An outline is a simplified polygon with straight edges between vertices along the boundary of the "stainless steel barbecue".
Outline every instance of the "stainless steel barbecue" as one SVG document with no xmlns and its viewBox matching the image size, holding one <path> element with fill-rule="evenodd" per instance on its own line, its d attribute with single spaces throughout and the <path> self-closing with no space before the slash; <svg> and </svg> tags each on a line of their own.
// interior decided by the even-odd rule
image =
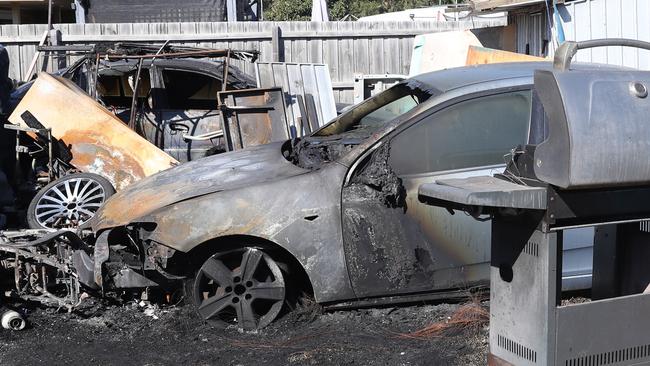
<svg viewBox="0 0 650 366">
<path fill-rule="evenodd" d="M 650 293 L 646 293 L 650 283 L 650 165 L 650 101 L 648 95 L 650 72 L 637 70 L 613 71 L 579 71 L 570 69 L 571 59 L 578 49 L 600 46 L 633 46 L 650 50 L 650 43 L 628 40 L 599 40 L 580 43 L 566 42 L 556 54 L 554 71 L 536 71 L 529 143 L 513 150 L 510 163 L 503 175 L 447 180 L 422 185 L 419 190 L 420 200 L 452 210 L 464 210 L 479 219 L 492 218 L 490 363 L 524 365 L 625 365 L 650 363 Z M 596 226 L 592 299 L 583 303 L 566 305 L 561 302 L 562 230 L 584 226 Z"/>
</svg>

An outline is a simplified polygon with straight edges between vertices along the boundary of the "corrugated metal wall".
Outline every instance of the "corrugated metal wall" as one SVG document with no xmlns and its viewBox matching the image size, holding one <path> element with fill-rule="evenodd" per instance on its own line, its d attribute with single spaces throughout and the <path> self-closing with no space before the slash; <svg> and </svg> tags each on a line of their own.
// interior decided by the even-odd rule
<svg viewBox="0 0 650 366">
<path fill-rule="evenodd" d="M 517 52 L 537 56 L 545 56 L 548 52 L 547 48 L 550 36 L 548 35 L 547 16 L 543 9 L 537 9 L 529 13 L 525 13 L 515 14 L 511 17 L 511 21 L 517 24 Z"/>
<path fill-rule="evenodd" d="M 566 2 L 559 10 L 562 21 L 566 39 L 578 41 L 601 38 L 629 38 L 650 41 L 650 0 L 577 0 Z M 543 41 L 550 38 L 545 6 L 527 8 L 525 12 L 513 14 L 509 19 L 517 25 L 517 52 L 526 53 L 527 46 L 530 54 L 544 56 L 543 47 Z M 584 50 L 579 51 L 576 57 L 577 61 L 614 64 L 646 69 L 650 69 L 650 51 L 619 47 L 609 47 Z M 552 54 L 552 49 L 545 53 Z"/>
</svg>

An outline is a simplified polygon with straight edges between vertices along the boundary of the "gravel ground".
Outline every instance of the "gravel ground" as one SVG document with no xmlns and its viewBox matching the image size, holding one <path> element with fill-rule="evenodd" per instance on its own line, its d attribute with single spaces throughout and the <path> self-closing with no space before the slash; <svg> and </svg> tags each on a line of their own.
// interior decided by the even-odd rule
<svg viewBox="0 0 650 366">
<path fill-rule="evenodd" d="M 413 339 L 400 336 L 423 328 L 433 323 L 447 321 L 461 305 L 447 304 L 323 312 L 317 306 L 305 307 L 290 312 L 263 330 L 256 332 L 240 332 L 236 329 L 217 329 L 197 319 L 188 306 L 162 307 L 133 304 L 110 306 L 95 303 L 91 303 L 80 311 L 72 314 L 60 313 L 45 309 L 18 309 L 27 313 L 29 328 L 19 332 L 0 330 L 0 364 L 5 365 L 300 365 L 485 365 L 487 352 L 487 329 L 484 325 L 448 331 L 443 336 Z"/>
</svg>

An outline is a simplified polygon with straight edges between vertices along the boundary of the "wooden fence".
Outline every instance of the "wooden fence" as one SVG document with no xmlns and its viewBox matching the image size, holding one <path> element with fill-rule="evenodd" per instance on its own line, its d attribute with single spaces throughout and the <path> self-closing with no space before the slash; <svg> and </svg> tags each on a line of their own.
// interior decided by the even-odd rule
<svg viewBox="0 0 650 366">
<path fill-rule="evenodd" d="M 270 61 L 325 63 L 329 65 L 336 101 L 350 103 L 353 99 L 353 83 L 355 74 L 408 74 L 413 38 L 416 34 L 499 26 L 504 26 L 503 21 L 482 20 L 451 22 L 421 21 L 393 22 L 250 22 L 220 23 L 214 22 L 180 23 L 56 24 L 55 28 L 61 31 L 63 44 L 79 45 L 123 41 L 161 43 L 168 40 L 172 43 L 217 48 L 252 49 L 260 51 L 260 61 Z M 46 30 L 46 25 L 0 25 L 0 41 L 7 49 L 11 60 L 10 77 L 20 80 L 28 69 L 38 44 Z M 252 75 L 253 65 L 238 62 L 234 64 Z M 41 57 L 39 68 L 44 64 Z"/>
</svg>

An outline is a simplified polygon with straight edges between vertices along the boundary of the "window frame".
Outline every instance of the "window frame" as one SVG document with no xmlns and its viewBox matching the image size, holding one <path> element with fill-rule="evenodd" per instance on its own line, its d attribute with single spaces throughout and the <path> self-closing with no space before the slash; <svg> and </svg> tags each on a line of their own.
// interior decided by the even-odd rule
<svg viewBox="0 0 650 366">
<path fill-rule="evenodd" d="M 456 98 L 450 100 L 437 106 L 434 111 L 411 123 L 404 124 L 387 136 L 386 144 L 392 144 L 393 139 L 410 128 L 420 123 L 426 123 L 429 118 L 435 118 L 435 115 L 445 110 L 461 103 L 465 102 L 498 95 L 526 91 L 530 92 L 531 96 L 530 100 L 532 105 L 533 84 L 528 86 L 523 85 L 521 86 L 495 89 L 469 94 Z M 505 165 L 505 162 L 501 163 L 466 167 L 461 168 L 451 169 L 437 170 L 425 172 L 400 174 L 400 176 L 411 177 L 426 176 L 434 174 L 436 175 L 469 171 L 478 169 L 499 167 Z M 526 131 L 525 135 L 527 141 L 530 135 L 531 122 L 529 117 L 528 125 L 526 127 Z"/>
<path fill-rule="evenodd" d="M 455 94 L 468 87 L 471 91 L 465 94 L 455 95 L 441 101 L 426 111 L 421 112 L 411 120 L 404 122 L 388 133 L 380 138 L 358 155 L 350 165 L 344 180 L 343 185 L 347 185 L 352 178 L 365 166 L 364 162 L 383 144 L 389 144 L 393 138 L 410 127 L 427 119 L 444 109 L 462 102 L 483 97 L 511 92 L 524 91 L 528 91 L 533 92 L 534 84 L 529 76 L 524 83 L 514 84 L 492 88 L 486 88 L 476 89 L 477 85 L 469 85 L 463 88 L 452 91 L 448 91 L 440 96 L 444 98 L 445 94 Z M 505 165 L 505 163 L 495 165 L 454 169 L 452 170 L 407 174 L 399 175 L 406 177 L 414 177 L 436 175 L 474 170 L 485 167 L 497 167 Z M 530 120 L 527 129 L 527 139 L 530 134 Z M 498 83 L 502 85 L 507 80 L 502 80 Z M 519 80 L 522 78 L 518 78 L 511 81 Z"/>
<path fill-rule="evenodd" d="M 97 79 L 93 87 L 97 93 L 98 98 L 102 98 L 104 102 L 111 98 L 123 98 L 125 103 L 123 105 L 116 106 L 115 104 L 107 103 L 110 106 L 119 110 L 130 110 L 134 96 L 135 95 L 126 95 L 126 87 L 123 78 L 130 76 L 131 72 L 135 78 L 136 71 L 132 69 L 132 71 L 124 73 L 120 75 L 97 75 Z M 120 96 L 112 96 L 100 95 L 97 87 L 100 77 L 110 76 L 118 78 Z M 148 85 L 150 94 L 154 89 L 155 85 L 151 69 L 143 66 L 138 87 L 141 87 L 144 81 L 142 75 L 148 75 Z M 136 97 L 140 99 L 145 97 Z"/>
<path fill-rule="evenodd" d="M 182 110 L 178 108 L 173 108 L 170 106 L 167 91 L 167 87 L 164 80 L 164 71 L 175 71 L 196 74 L 219 81 L 218 77 L 211 73 L 191 68 L 184 68 L 176 66 L 156 65 L 155 67 L 156 81 L 151 83 L 161 90 L 164 95 L 157 96 L 158 103 L 155 109 L 164 110 Z M 218 98 L 215 98 L 215 108 L 208 110 L 216 110 L 217 108 Z M 190 108 L 182 109 L 183 110 L 206 110 L 204 109 Z"/>
</svg>

